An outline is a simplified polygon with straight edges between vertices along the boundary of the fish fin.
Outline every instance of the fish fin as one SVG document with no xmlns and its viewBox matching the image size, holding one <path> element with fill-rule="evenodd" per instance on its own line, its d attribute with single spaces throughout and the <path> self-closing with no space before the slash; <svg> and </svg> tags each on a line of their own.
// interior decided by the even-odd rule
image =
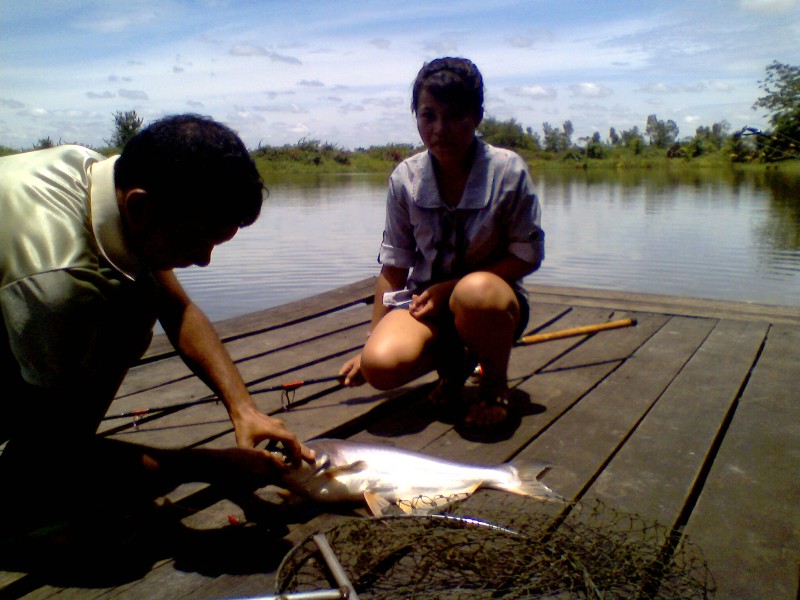
<svg viewBox="0 0 800 600">
<path fill-rule="evenodd" d="M 366 491 L 363 495 L 365 501 L 371 514 L 374 516 L 379 516 L 383 514 L 385 510 L 391 506 L 391 502 L 384 497 L 372 492 Z"/>
<path fill-rule="evenodd" d="M 544 500 L 566 501 L 566 499 L 554 491 L 540 480 L 553 466 L 552 464 L 536 462 L 521 462 L 509 466 L 516 470 L 519 480 L 519 486 L 505 490 L 507 491 Z"/>
<path fill-rule="evenodd" d="M 334 466 L 328 467 L 325 471 L 325 476 L 333 479 L 340 475 L 360 472 L 365 469 L 367 465 L 365 461 L 361 460 L 352 463 L 339 466 Z"/>
</svg>

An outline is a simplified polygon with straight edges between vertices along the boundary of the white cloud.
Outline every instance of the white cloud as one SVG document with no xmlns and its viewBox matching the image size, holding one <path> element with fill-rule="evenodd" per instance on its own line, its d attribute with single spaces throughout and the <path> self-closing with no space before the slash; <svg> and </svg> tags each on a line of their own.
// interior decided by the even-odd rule
<svg viewBox="0 0 800 600">
<path fill-rule="evenodd" d="M 779 13 L 786 12 L 793 9 L 797 6 L 797 0 L 740 0 L 740 5 L 743 9 L 758 12 L 772 12 Z"/>
<path fill-rule="evenodd" d="M 554 100 L 557 96 L 557 92 L 553 87 L 538 85 L 529 85 L 525 86 L 506 88 L 506 92 L 513 96 L 523 97 L 536 100 Z"/>
<path fill-rule="evenodd" d="M 601 98 L 609 96 L 613 94 L 612 90 L 604 85 L 595 83 L 590 83 L 582 83 L 569 86 L 569 88 L 573 96 L 596 98 Z"/>
<path fill-rule="evenodd" d="M 130 100 L 148 100 L 148 94 L 141 90 L 119 89 L 117 93 L 122 98 Z"/>
<path fill-rule="evenodd" d="M 0 107 L 4 107 L 14 109 L 19 109 L 24 107 L 24 104 L 15 100 L 11 99 L 0 98 Z"/>
<path fill-rule="evenodd" d="M 663 83 L 652 83 L 644 86 L 639 90 L 647 93 L 664 95 L 662 94 L 671 94 L 676 92 L 678 90 L 676 88 L 670 85 Z"/>
<path fill-rule="evenodd" d="M 272 62 L 280 62 L 290 64 L 300 65 L 303 63 L 300 60 L 294 57 L 282 55 L 259 46 L 247 43 L 239 43 L 233 45 L 229 51 L 229 55 L 243 57 L 261 56 L 269 58 Z"/>
</svg>

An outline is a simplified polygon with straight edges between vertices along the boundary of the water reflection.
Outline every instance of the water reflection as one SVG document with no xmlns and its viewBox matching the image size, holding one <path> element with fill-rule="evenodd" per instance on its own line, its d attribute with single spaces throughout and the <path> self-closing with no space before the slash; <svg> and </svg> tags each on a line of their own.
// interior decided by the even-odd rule
<svg viewBox="0 0 800 600">
<path fill-rule="evenodd" d="M 656 170 L 585 171 L 533 174 L 543 207 L 543 225 L 547 233 L 547 256 L 542 268 L 529 279 L 534 283 L 588 287 L 800 306 L 800 180 L 776 171 L 745 171 L 723 170 L 669 172 Z M 270 197 L 258 222 L 215 251 L 210 268 L 182 270 L 179 277 L 213 321 L 289 302 L 376 274 L 376 258 L 384 220 L 386 175 L 338 175 L 334 176 L 281 178 L 268 182 Z"/>
</svg>

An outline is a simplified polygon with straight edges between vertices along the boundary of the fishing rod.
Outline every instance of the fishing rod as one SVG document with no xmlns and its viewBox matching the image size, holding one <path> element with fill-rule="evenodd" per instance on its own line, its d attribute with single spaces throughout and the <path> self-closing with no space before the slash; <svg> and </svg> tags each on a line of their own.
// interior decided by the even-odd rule
<svg viewBox="0 0 800 600">
<path fill-rule="evenodd" d="M 592 334 L 598 332 L 613 329 L 635 326 L 638 320 L 629 318 L 619 320 L 577 327 L 546 333 L 535 334 L 523 337 L 518 341 L 519 345 L 527 345 L 575 336 Z"/>
<path fill-rule="evenodd" d="M 602 331 L 637 325 L 636 319 L 631 318 L 571 328 L 557 331 L 526 336 L 519 340 L 518 345 L 527 345 L 576 336 L 593 334 Z M 217 396 L 213 395 L 194 400 L 161 407 L 149 407 L 105 416 L 102 420 L 133 419 L 135 427 L 139 420 L 145 417 L 158 414 L 168 414 L 190 407 L 220 401 Z M 318 378 L 301 380 L 279 384 L 274 386 L 254 389 L 250 390 L 250 394 L 264 393 L 277 391 L 281 391 L 281 406 L 283 410 L 290 410 L 294 403 L 294 393 L 297 389 L 306 385 L 337 381 L 340 385 L 344 378 L 343 374 Z"/>
<path fill-rule="evenodd" d="M 200 398 L 196 400 L 173 404 L 168 406 L 143 408 L 105 416 L 103 420 L 110 420 L 132 418 L 135 423 L 143 417 L 159 413 L 169 413 L 195 406 L 220 401 L 217 395 Z M 279 384 L 274 386 L 249 390 L 250 394 L 264 393 L 277 391 L 281 391 L 281 407 L 287 410 L 292 407 L 294 391 L 302 386 L 335 381 L 341 382 L 344 376 L 339 375 L 301 380 Z"/>
</svg>

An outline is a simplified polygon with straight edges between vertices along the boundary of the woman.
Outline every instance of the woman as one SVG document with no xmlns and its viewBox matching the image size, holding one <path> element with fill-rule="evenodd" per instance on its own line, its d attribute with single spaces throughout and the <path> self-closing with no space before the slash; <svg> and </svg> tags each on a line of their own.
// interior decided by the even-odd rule
<svg viewBox="0 0 800 600">
<path fill-rule="evenodd" d="M 386 224 L 378 260 L 383 265 L 376 286 L 374 309 L 368 339 L 360 355 L 348 361 L 341 370 L 346 385 L 359 385 L 366 381 L 380 390 L 398 387 L 436 367 L 440 379 L 430 398 L 441 406 L 458 400 L 464 383 L 478 361 L 482 369 L 477 402 L 466 411 L 465 425 L 490 426 L 504 422 L 508 416 L 507 369 L 511 348 L 527 324 L 529 308 L 520 280 L 540 266 L 544 253 L 544 234 L 540 227 L 540 209 L 524 161 L 515 153 L 485 144 L 475 136 L 483 117 L 483 79 L 473 62 L 462 58 L 439 58 L 424 65 L 414 81 L 411 106 L 426 151 L 407 159 L 396 168 L 389 181 Z M 412 300 L 406 308 L 394 308 L 387 293 L 406 289 Z"/>
</svg>

